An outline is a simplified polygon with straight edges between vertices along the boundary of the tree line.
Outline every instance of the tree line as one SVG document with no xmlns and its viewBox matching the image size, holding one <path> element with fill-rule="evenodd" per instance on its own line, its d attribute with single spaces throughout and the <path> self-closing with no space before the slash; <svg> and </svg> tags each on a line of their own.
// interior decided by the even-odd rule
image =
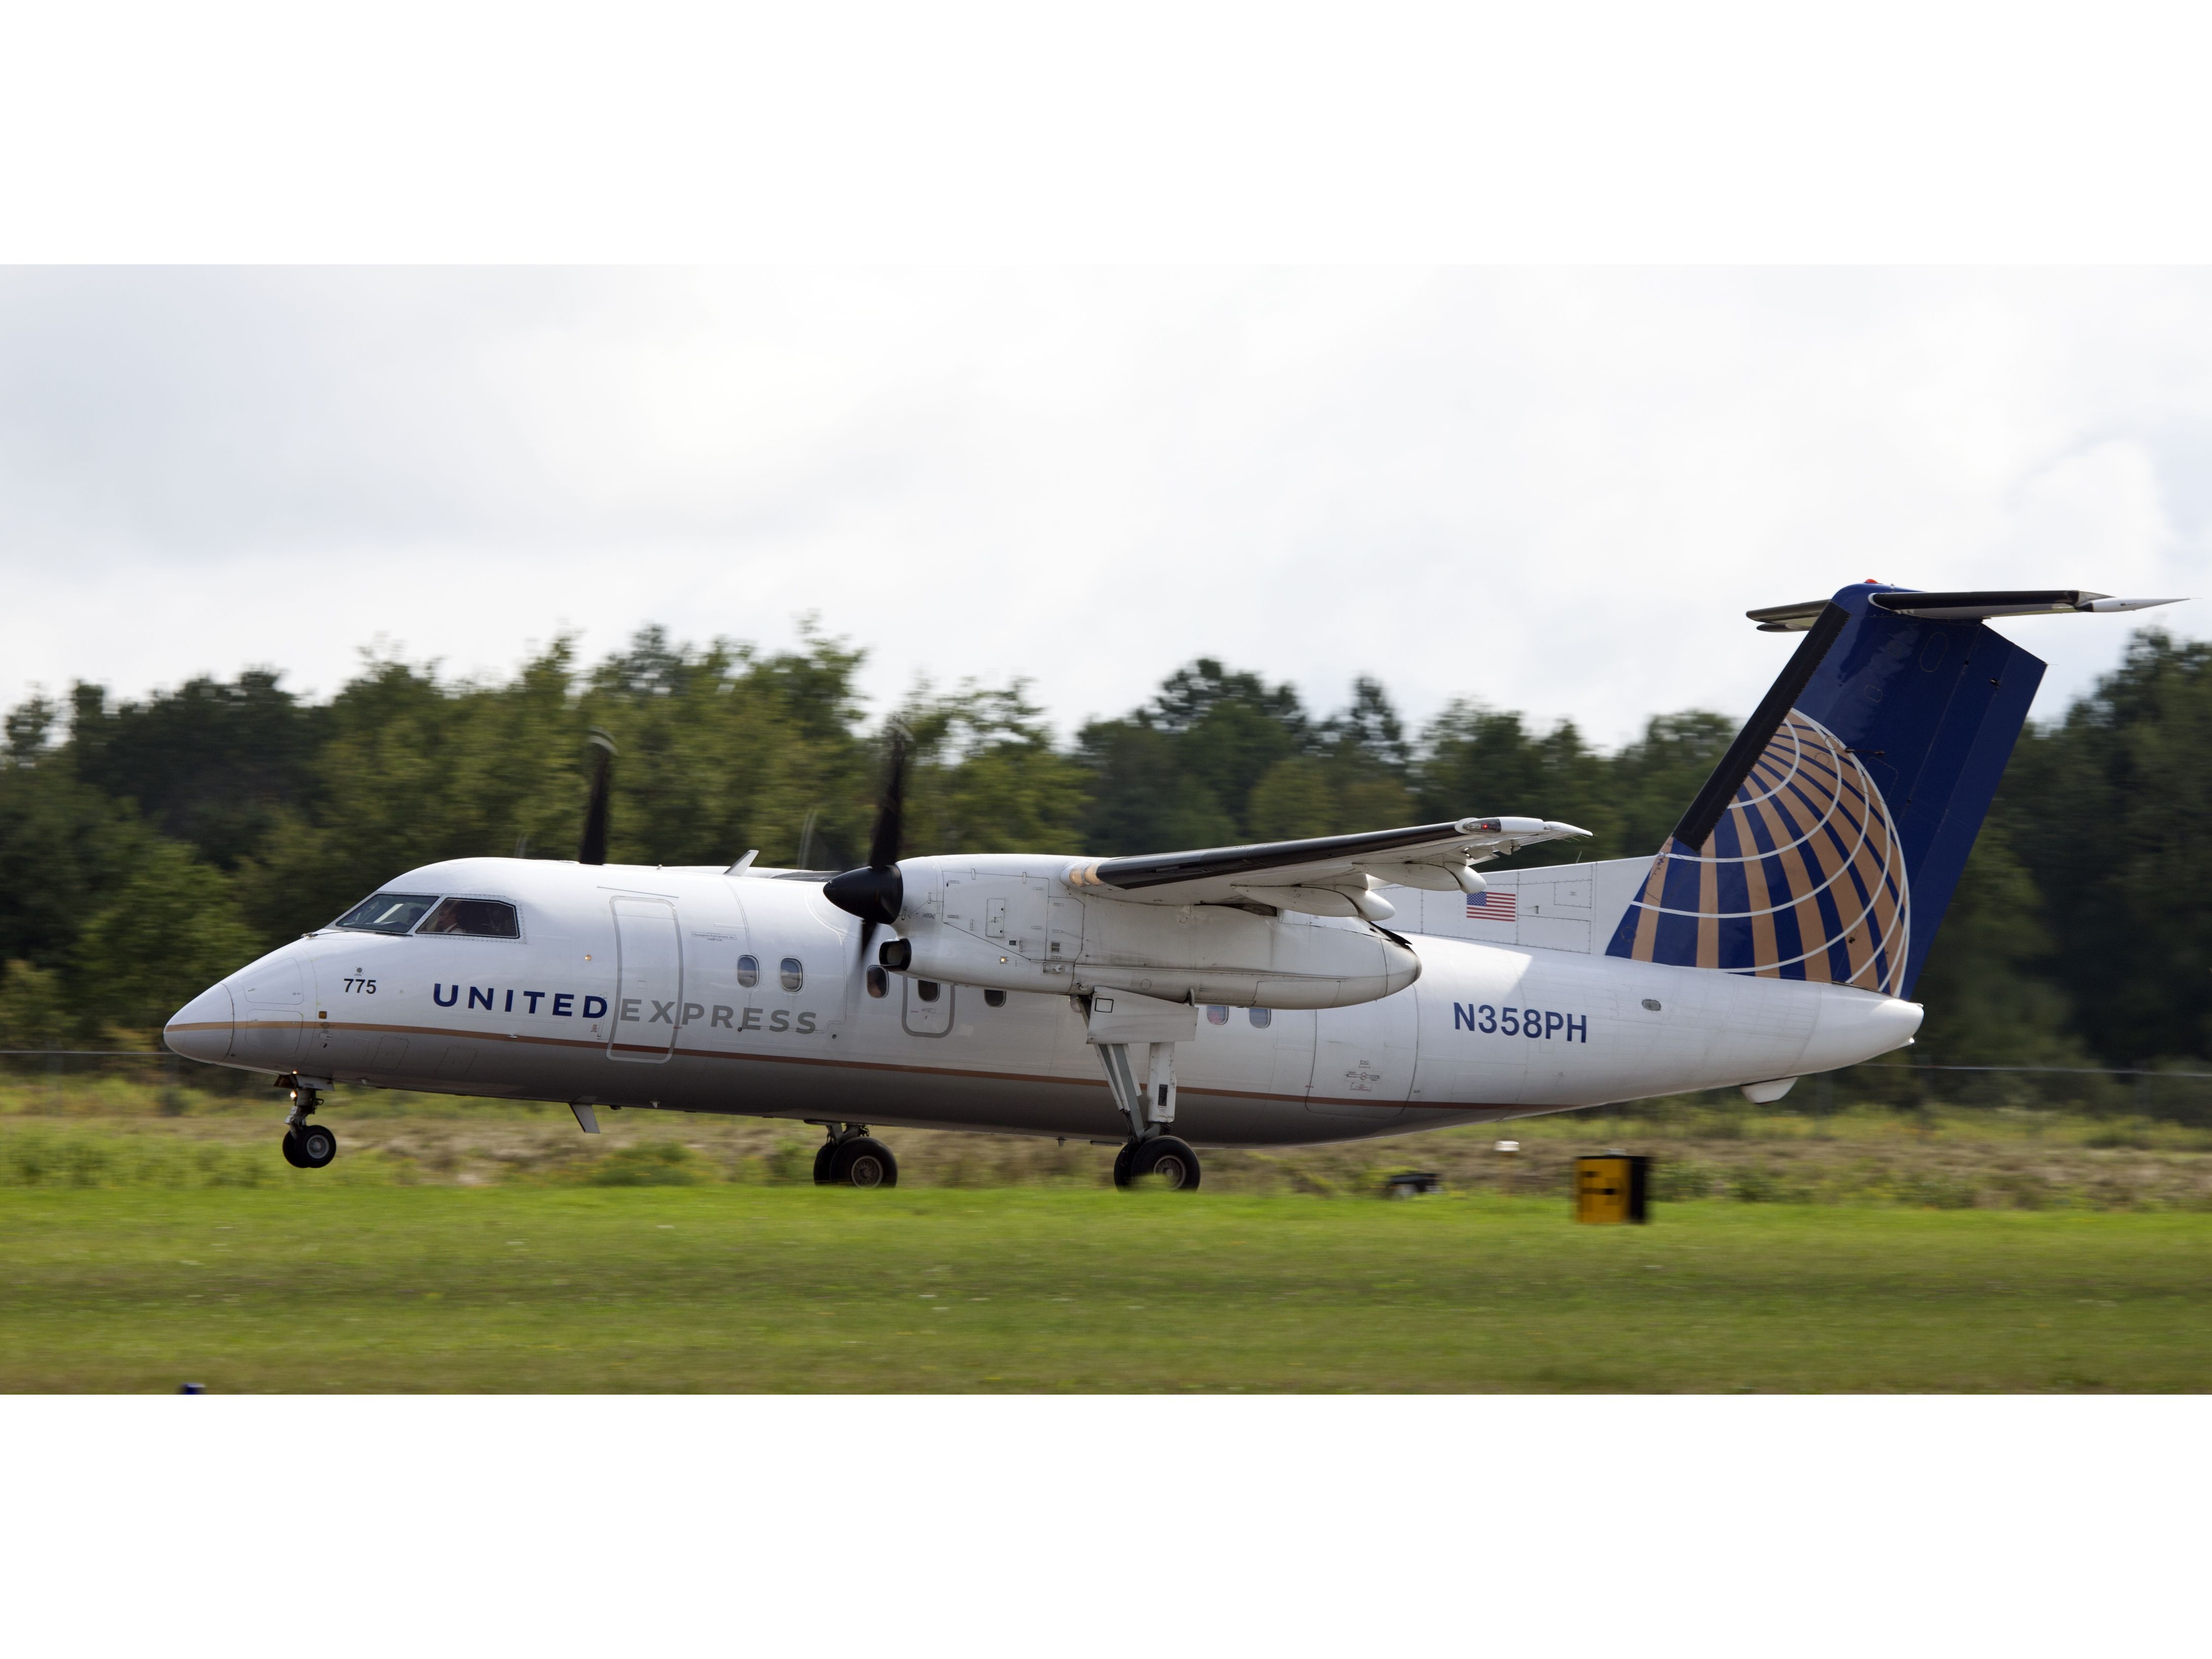
<svg viewBox="0 0 2212 1659">
<path fill-rule="evenodd" d="M 0 775 L 0 1047 L 146 1043 L 184 1000 L 264 950 L 325 921 L 406 867 L 465 854 L 574 857 L 587 789 L 588 733 L 603 729 L 617 743 L 610 857 L 618 862 L 723 864 L 757 847 L 764 863 L 832 870 L 863 858 L 880 769 L 879 729 L 866 721 L 856 682 L 861 653 L 815 634 L 790 651 L 674 643 L 657 627 L 589 667 L 563 640 L 499 681 L 448 681 L 430 666 L 374 657 L 328 702 L 307 702 L 266 670 L 197 680 L 136 702 L 78 683 L 64 702 L 35 696 L 7 714 Z M 1516 812 L 1568 820 L 1594 831 L 1593 842 L 1534 850 L 1526 862 L 1653 852 L 1733 737 L 1737 721 L 1706 710 L 1657 715 L 1618 750 L 1595 749 L 1571 721 L 1539 731 L 1520 714 L 1463 699 L 1410 732 L 1376 680 L 1357 679 L 1342 709 L 1319 715 L 1289 686 L 1202 658 L 1170 674 L 1145 706 L 1057 739 L 1020 685 L 918 690 L 897 713 L 915 742 L 907 852 L 1047 850 L 1112 854 L 1336 833 L 1476 814 Z M 2205 847 L 2212 787 L 2212 647 L 2138 634 L 2119 666 L 2056 723 L 2026 731 L 1919 987 L 1930 1013 L 1916 1054 L 1952 1063 L 2128 1064 L 2212 1054 L 2212 863 Z"/>
</svg>

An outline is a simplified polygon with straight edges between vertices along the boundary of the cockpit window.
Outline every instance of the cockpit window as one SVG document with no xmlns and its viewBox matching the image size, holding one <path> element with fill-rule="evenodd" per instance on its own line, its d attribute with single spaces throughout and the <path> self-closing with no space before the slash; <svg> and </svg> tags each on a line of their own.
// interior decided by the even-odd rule
<svg viewBox="0 0 2212 1659">
<path fill-rule="evenodd" d="M 515 906 L 506 902 L 476 898 L 448 897 L 441 902 L 418 930 L 421 934 L 445 934 L 504 939 L 519 939 L 519 923 Z"/>
<path fill-rule="evenodd" d="M 399 935 L 406 934 L 422 917 L 437 903 L 437 896 L 386 893 L 378 893 L 346 913 L 332 925 L 337 928 Z"/>
</svg>

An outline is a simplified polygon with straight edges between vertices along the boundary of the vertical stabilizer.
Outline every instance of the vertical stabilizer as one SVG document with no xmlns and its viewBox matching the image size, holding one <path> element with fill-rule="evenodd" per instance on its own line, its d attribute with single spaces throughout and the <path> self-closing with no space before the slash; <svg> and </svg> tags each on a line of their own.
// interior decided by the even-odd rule
<svg viewBox="0 0 2212 1659">
<path fill-rule="evenodd" d="M 1783 674 L 1692 804 L 1615 928 L 1608 955 L 1745 974 L 1849 984 L 1893 995 L 1909 996 L 2023 724 L 2045 665 L 1980 623 L 1979 616 L 2004 613 L 1994 602 L 2021 595 L 1923 594 L 1869 583 L 1842 590 L 1826 604 L 1754 613 L 1768 627 L 1806 633 Z"/>
</svg>

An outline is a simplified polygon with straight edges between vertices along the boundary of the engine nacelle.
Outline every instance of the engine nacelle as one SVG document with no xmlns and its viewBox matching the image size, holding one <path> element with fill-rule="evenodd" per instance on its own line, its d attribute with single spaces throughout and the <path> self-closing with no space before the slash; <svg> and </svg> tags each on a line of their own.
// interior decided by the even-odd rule
<svg viewBox="0 0 2212 1659">
<path fill-rule="evenodd" d="M 904 894 L 896 932 L 878 958 L 885 965 L 919 977 L 994 988 L 1066 994 L 1098 988 L 1123 989 L 1170 1000 L 1287 1009 L 1336 1007 L 1375 1000 L 1406 988 L 1419 977 L 1420 962 L 1412 949 L 1363 922 L 1288 914 L 1272 916 L 1231 905 L 1142 903 L 1071 889 L 1060 877 L 1072 860 L 994 855 L 902 860 Z"/>
</svg>

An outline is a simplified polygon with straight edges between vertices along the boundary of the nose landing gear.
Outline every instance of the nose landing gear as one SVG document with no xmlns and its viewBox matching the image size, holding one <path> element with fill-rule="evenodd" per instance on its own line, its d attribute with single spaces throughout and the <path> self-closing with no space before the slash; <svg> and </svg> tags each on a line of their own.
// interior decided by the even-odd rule
<svg viewBox="0 0 2212 1659">
<path fill-rule="evenodd" d="M 276 1087 L 290 1090 L 293 1106 L 285 1121 L 286 1129 L 280 1148 L 287 1163 L 298 1169 L 322 1169 L 334 1160 L 337 1146 L 334 1133 L 325 1127 L 307 1121 L 320 1103 L 317 1089 L 301 1083 L 295 1076 L 278 1078 Z"/>
<path fill-rule="evenodd" d="M 295 1130 L 288 1129 L 282 1143 L 282 1151 L 288 1163 L 297 1168 L 320 1169 L 328 1165 L 335 1158 L 337 1145 L 335 1136 L 326 1127 L 310 1124 Z"/>
</svg>

